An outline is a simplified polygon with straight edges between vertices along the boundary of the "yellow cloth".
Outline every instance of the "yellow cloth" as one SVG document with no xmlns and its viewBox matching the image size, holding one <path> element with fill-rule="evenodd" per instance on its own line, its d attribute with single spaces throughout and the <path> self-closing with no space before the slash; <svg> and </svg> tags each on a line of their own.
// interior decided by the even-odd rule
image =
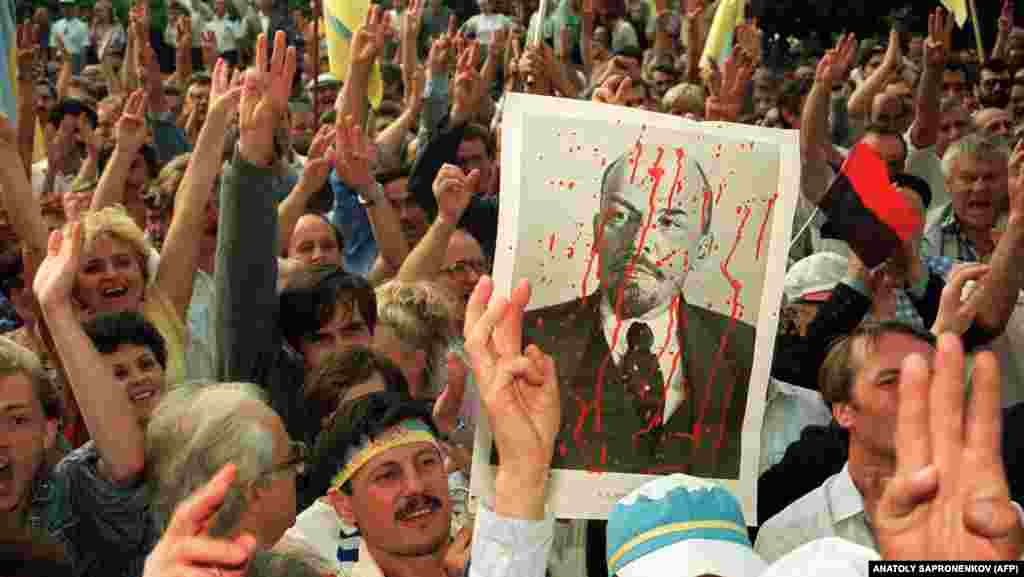
<svg viewBox="0 0 1024 577">
<path fill-rule="evenodd" d="M 351 41 L 355 32 L 364 23 L 370 7 L 370 0 L 326 0 L 323 5 L 328 50 L 331 72 L 337 77 L 344 80 L 349 68 Z M 369 100 L 375 109 L 379 106 L 383 98 L 383 83 L 379 65 L 375 62 L 371 71 L 367 92 Z"/>
<path fill-rule="evenodd" d="M 33 156 L 33 163 L 47 158 L 47 149 L 45 136 L 38 118 L 36 122 Z"/>
<path fill-rule="evenodd" d="M 183 321 L 166 295 L 150 284 L 146 291 L 141 313 L 156 328 L 164 339 L 167 353 L 166 381 L 167 385 L 175 385 L 184 381 L 186 377 L 185 353 L 188 340 L 188 331 Z"/>
<path fill-rule="evenodd" d="M 963 28 L 968 18 L 968 11 L 967 0 L 941 0 L 941 2 L 945 8 L 951 12 L 955 17 L 958 27 Z"/>
<path fill-rule="evenodd" d="M 718 63 L 724 50 L 731 45 L 737 24 L 744 22 L 745 2 L 741 0 L 722 0 L 719 4 L 707 36 L 700 62 L 702 67 L 710 60 Z"/>
</svg>

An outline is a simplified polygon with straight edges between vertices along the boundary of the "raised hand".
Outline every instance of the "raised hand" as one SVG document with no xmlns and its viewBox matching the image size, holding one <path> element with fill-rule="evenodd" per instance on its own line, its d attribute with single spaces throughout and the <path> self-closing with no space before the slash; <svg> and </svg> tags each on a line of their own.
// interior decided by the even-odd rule
<svg viewBox="0 0 1024 577">
<path fill-rule="evenodd" d="M 145 562 L 143 577 L 170 577 L 190 575 L 216 575 L 220 577 L 240 577 L 246 573 L 247 565 L 256 549 L 256 539 L 249 535 L 244 535 L 230 539 L 216 539 L 208 536 L 207 531 L 224 500 L 236 477 L 235 465 L 226 465 L 208 482 L 185 501 L 176 509 L 164 534 Z"/>
<path fill-rule="evenodd" d="M 441 168 L 434 179 L 432 187 L 438 206 L 438 218 L 453 226 L 457 225 L 468 206 L 472 198 L 479 188 L 480 172 L 475 169 L 467 174 L 459 167 L 446 163 Z"/>
<path fill-rule="evenodd" d="M 888 70 L 895 72 L 899 68 L 902 63 L 903 57 L 902 47 L 900 42 L 899 33 L 896 29 L 892 29 L 889 35 L 889 39 L 886 52 L 884 56 L 882 66 Z"/>
<path fill-rule="evenodd" d="M 296 55 L 294 47 L 286 47 L 285 33 L 279 30 L 275 35 L 273 53 L 268 56 L 268 47 L 266 35 L 261 33 L 257 42 L 255 66 L 246 71 L 239 109 L 239 125 L 240 133 L 239 152 L 248 162 L 265 167 L 271 166 L 275 158 L 274 147 L 274 129 L 287 110 L 289 96 L 296 67 Z"/>
<path fill-rule="evenodd" d="M 696 22 L 703 16 L 705 9 L 705 0 L 686 0 L 686 18 L 692 22 Z"/>
<path fill-rule="evenodd" d="M 336 136 L 336 128 L 329 124 L 322 125 L 311 143 L 307 160 L 300 178 L 299 184 L 307 191 L 319 191 L 327 181 L 331 169 L 336 162 L 335 153 L 331 146 Z"/>
<path fill-rule="evenodd" d="M 405 100 L 404 104 L 405 108 L 415 111 L 417 115 L 422 108 L 423 104 L 422 96 L 425 89 L 426 76 L 423 66 L 416 66 L 410 74 L 410 85 L 405 96 Z"/>
<path fill-rule="evenodd" d="M 736 28 L 736 32 L 738 43 L 743 50 L 751 60 L 755 68 L 759 65 L 762 59 L 763 35 L 763 31 L 758 27 L 756 18 L 752 21 L 739 24 Z"/>
<path fill-rule="evenodd" d="M 615 75 L 607 78 L 593 94 L 592 101 L 608 104 L 623 106 L 627 106 L 632 88 L 632 80 L 627 76 Z"/>
<path fill-rule="evenodd" d="M 433 75 L 447 74 L 447 70 L 451 45 L 451 39 L 446 35 L 441 35 L 432 42 L 427 58 L 430 69 Z"/>
<path fill-rule="evenodd" d="M 459 54 L 452 90 L 452 97 L 451 124 L 460 125 L 470 120 L 477 112 L 480 102 L 485 90 L 481 76 L 476 66 L 479 61 L 479 43 L 471 42 Z"/>
<path fill-rule="evenodd" d="M 237 111 L 243 89 L 241 84 L 242 78 L 240 71 L 235 70 L 233 74 L 229 72 L 229 65 L 222 59 L 217 59 L 211 78 L 211 84 L 207 114 L 208 118 L 213 115 L 227 115 Z"/>
<path fill-rule="evenodd" d="M 951 48 L 951 41 L 954 22 L 954 18 L 942 8 L 937 8 L 929 17 L 928 27 L 929 31 L 928 36 L 924 44 L 924 52 L 926 65 L 935 69 L 940 70 L 944 68 Z"/>
<path fill-rule="evenodd" d="M 998 27 L 999 33 L 1005 35 L 1009 33 L 1013 26 L 1013 20 L 1014 8 L 1013 3 L 1009 0 L 1004 0 L 1002 7 L 1000 16 L 998 20 Z"/>
<path fill-rule="evenodd" d="M 434 405 L 432 415 L 434 423 L 442 434 L 450 436 L 456 431 L 463 404 L 466 382 L 469 370 L 465 363 L 453 352 L 449 352 L 447 356 L 446 386 L 437 399 Z"/>
<path fill-rule="evenodd" d="M 827 51 L 818 64 L 816 71 L 815 80 L 819 82 L 827 83 L 829 86 L 845 82 L 857 50 L 857 44 L 856 37 L 851 33 L 840 38 L 835 48 Z"/>
<path fill-rule="evenodd" d="M 374 176 L 371 169 L 371 160 L 374 154 L 373 145 L 367 137 L 352 115 L 337 118 L 335 133 L 336 137 L 336 171 L 339 178 L 348 187 L 361 193 L 366 193 L 374 182 Z"/>
<path fill-rule="evenodd" d="M 561 418 L 560 398 L 554 360 L 532 345 L 524 351 L 522 347 L 522 327 L 524 311 L 530 297 L 530 285 L 524 280 L 513 289 L 509 299 L 495 295 L 493 281 L 485 276 L 480 279 L 468 302 L 464 330 L 464 336 L 484 408 L 487 414 L 501 462 L 499 476 L 512 476 L 530 483 L 545 483 Z"/>
<path fill-rule="evenodd" d="M 190 16 L 181 15 L 175 23 L 176 38 L 177 40 L 178 48 L 191 48 L 193 43 L 192 26 Z"/>
<path fill-rule="evenodd" d="M 363 25 L 356 32 L 351 43 L 351 53 L 353 57 L 353 63 L 368 66 L 375 60 L 382 50 L 386 37 L 387 25 L 385 21 L 384 12 L 378 5 L 372 4 Z"/>
<path fill-rule="evenodd" d="M 47 255 L 37 270 L 33 282 L 33 291 L 41 306 L 45 309 L 64 306 L 72 307 L 72 293 L 79 269 L 83 242 L 82 224 L 77 222 L 70 225 L 69 234 L 65 237 L 61 230 L 55 230 L 50 235 L 47 248 Z"/>
<path fill-rule="evenodd" d="M 963 300 L 963 294 L 967 281 L 979 281 L 991 270 L 988 265 L 975 264 L 962 266 L 955 271 L 942 291 L 938 313 L 936 319 L 931 328 L 931 332 L 936 335 L 948 332 L 961 336 L 973 323 L 981 303 L 977 297 L 981 293 L 975 288 L 967 299 Z"/>
<path fill-rule="evenodd" d="M 218 52 L 216 36 L 214 32 L 210 31 L 204 31 L 201 35 L 201 47 L 204 57 L 206 63 L 211 63 L 216 61 Z"/>
<path fill-rule="evenodd" d="M 417 40 L 422 21 L 422 6 L 420 0 L 410 0 L 409 4 L 402 16 L 402 34 L 413 41 Z"/>
<path fill-rule="evenodd" d="M 989 351 L 976 353 L 969 400 L 965 392 L 964 354 L 958 337 L 947 334 L 940 336 L 932 372 L 920 356 L 914 355 L 904 360 L 901 372 L 896 435 L 897 473 L 887 484 L 872 518 L 872 524 L 883 558 L 891 560 L 1017 560 L 1021 553 L 1019 536 L 1020 522 L 1016 509 L 1011 503 L 1001 453 L 1000 377 L 997 358 Z"/>
<path fill-rule="evenodd" d="M 145 143 L 147 136 L 147 129 L 145 119 L 145 113 L 147 102 L 145 90 L 137 90 L 128 97 L 121 116 L 118 121 L 116 128 L 116 147 L 132 154 L 138 152 Z"/>
<path fill-rule="evenodd" d="M 38 36 L 36 26 L 27 22 L 17 27 L 17 72 L 19 80 L 31 80 L 34 76 L 34 68 L 36 60 L 36 56 L 39 52 L 38 47 Z"/>
</svg>

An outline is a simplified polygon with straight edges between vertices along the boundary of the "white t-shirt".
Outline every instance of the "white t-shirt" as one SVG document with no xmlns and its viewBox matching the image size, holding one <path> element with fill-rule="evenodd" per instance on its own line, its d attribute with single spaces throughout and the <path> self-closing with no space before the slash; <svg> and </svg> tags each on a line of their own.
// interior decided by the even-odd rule
<svg viewBox="0 0 1024 577">
<path fill-rule="evenodd" d="M 205 31 L 213 32 L 216 38 L 218 54 L 223 54 L 226 52 L 237 50 L 237 40 L 241 35 L 240 23 L 234 20 L 217 18 L 209 22 L 205 26 Z"/>
<path fill-rule="evenodd" d="M 58 36 L 62 37 L 66 49 L 72 54 L 76 55 L 80 54 L 90 45 L 89 28 L 83 21 L 76 18 L 62 18 L 53 25 L 50 35 L 50 46 L 56 46 Z"/>
</svg>

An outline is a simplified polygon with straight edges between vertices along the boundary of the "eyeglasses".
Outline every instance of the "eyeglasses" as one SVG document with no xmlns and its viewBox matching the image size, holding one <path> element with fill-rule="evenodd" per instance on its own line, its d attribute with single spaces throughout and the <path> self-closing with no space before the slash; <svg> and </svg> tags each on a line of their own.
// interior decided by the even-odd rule
<svg viewBox="0 0 1024 577">
<path fill-rule="evenodd" d="M 289 442 L 289 450 L 290 456 L 288 460 L 283 463 L 273 466 L 267 473 L 268 476 L 273 476 L 283 472 L 294 470 L 294 473 L 298 476 L 304 475 L 306 471 L 306 465 L 309 460 L 309 451 L 307 445 L 302 442 L 293 440 Z"/>
<path fill-rule="evenodd" d="M 465 275 L 471 272 L 480 275 L 486 274 L 490 269 L 490 264 L 486 261 L 458 261 L 452 265 L 441 269 L 441 274 Z"/>
</svg>

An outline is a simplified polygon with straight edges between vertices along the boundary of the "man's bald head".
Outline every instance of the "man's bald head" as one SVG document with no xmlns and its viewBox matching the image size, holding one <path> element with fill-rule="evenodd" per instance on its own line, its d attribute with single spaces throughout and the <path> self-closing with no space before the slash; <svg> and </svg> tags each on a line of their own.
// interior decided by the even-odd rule
<svg viewBox="0 0 1024 577">
<path fill-rule="evenodd" d="M 1012 115 L 1007 111 L 1003 109 L 990 107 L 979 111 L 974 117 L 974 122 L 977 129 L 989 136 L 998 136 L 1009 137 L 1013 129 L 1013 122 Z"/>
</svg>

